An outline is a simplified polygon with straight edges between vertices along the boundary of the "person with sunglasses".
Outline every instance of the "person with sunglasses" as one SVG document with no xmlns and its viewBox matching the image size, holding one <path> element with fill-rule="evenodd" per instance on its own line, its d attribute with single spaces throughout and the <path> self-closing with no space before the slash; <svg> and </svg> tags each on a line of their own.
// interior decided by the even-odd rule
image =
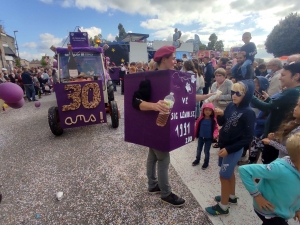
<svg viewBox="0 0 300 225">
<path fill-rule="evenodd" d="M 266 120 L 264 131 L 263 138 L 267 138 L 269 133 L 273 133 L 276 132 L 282 122 L 286 119 L 286 115 L 293 110 L 293 109 L 297 104 L 300 93 L 300 62 L 292 62 L 284 66 L 279 79 L 281 83 L 281 86 L 285 88 L 285 90 L 279 94 L 279 96 L 275 99 L 270 98 L 268 94 L 263 91 L 263 94 L 265 99 L 264 101 L 260 100 L 254 96 L 251 102 L 253 106 L 264 112 L 270 112 Z M 277 159 L 279 152 L 275 147 L 269 145 L 265 145 L 262 152 L 262 161 L 264 164 L 268 164 Z"/>
<path fill-rule="evenodd" d="M 228 105 L 224 111 L 218 108 L 214 109 L 217 116 L 218 125 L 222 127 L 219 134 L 219 144 L 220 150 L 218 154 L 219 158 L 218 164 L 220 167 L 221 195 L 214 197 L 217 204 L 211 207 L 207 207 L 206 210 L 209 214 L 216 216 L 221 215 L 229 215 L 229 210 L 228 203 L 237 204 L 237 198 L 235 195 L 235 180 L 234 169 L 241 157 L 243 152 L 243 147 L 249 144 L 252 140 L 254 132 L 255 114 L 249 105 L 254 93 L 254 80 L 244 80 L 232 85 L 231 94 L 232 102 L 228 104 Z"/>
</svg>

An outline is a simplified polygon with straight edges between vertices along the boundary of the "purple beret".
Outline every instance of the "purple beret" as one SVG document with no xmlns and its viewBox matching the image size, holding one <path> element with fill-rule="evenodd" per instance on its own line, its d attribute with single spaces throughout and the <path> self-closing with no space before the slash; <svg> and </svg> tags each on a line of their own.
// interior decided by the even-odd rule
<svg viewBox="0 0 300 225">
<path fill-rule="evenodd" d="M 163 57 L 168 56 L 175 52 L 176 50 L 177 49 L 173 46 L 164 46 L 160 48 L 156 51 L 156 52 L 154 56 L 154 60 L 155 62 L 159 62 Z"/>
</svg>

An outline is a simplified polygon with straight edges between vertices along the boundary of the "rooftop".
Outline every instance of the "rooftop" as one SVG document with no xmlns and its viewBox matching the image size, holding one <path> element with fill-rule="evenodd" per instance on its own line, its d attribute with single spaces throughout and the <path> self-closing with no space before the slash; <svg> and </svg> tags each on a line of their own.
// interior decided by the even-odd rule
<svg viewBox="0 0 300 225">
<path fill-rule="evenodd" d="M 121 38 L 120 37 L 120 42 L 134 42 L 141 41 L 148 38 L 150 36 L 147 34 L 131 33 L 127 33 L 126 35 Z"/>
</svg>

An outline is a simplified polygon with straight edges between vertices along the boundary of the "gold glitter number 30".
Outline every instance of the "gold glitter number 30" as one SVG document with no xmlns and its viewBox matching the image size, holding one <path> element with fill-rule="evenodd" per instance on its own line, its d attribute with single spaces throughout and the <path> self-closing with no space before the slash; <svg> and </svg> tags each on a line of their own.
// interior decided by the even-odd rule
<svg viewBox="0 0 300 225">
<path fill-rule="evenodd" d="M 68 99 L 72 99 L 73 102 L 71 104 L 67 105 L 63 105 L 62 107 L 62 111 L 68 111 L 72 110 L 72 111 L 76 110 L 80 107 L 81 103 L 81 95 L 80 97 L 81 91 L 81 85 L 79 84 L 68 84 L 64 86 L 65 90 L 72 90 L 74 91 L 70 94 L 68 94 Z"/>
<path fill-rule="evenodd" d="M 83 107 L 88 109 L 91 108 L 96 108 L 99 104 L 101 100 L 100 89 L 98 84 L 96 83 L 88 83 L 84 85 L 82 89 L 82 103 Z M 89 102 L 88 98 L 88 94 L 90 89 L 94 90 L 93 91 L 93 101 L 91 102 Z"/>
<path fill-rule="evenodd" d="M 73 93 L 69 94 L 68 95 L 68 99 L 72 99 L 73 102 L 71 104 L 62 106 L 62 111 L 73 111 L 78 109 L 82 102 L 83 107 L 87 109 L 94 108 L 98 106 L 101 101 L 100 89 L 98 84 L 96 83 L 88 83 L 84 85 L 82 89 L 80 84 L 69 84 L 65 85 L 64 89 L 67 90 L 73 90 Z M 93 101 L 89 103 L 88 97 L 90 88 L 91 89 L 93 90 Z"/>
</svg>

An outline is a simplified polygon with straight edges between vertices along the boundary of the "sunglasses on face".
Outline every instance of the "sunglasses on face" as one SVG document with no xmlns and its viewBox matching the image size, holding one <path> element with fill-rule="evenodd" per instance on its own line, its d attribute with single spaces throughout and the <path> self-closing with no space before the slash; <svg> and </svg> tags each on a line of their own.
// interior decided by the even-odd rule
<svg viewBox="0 0 300 225">
<path fill-rule="evenodd" d="M 234 94 L 238 97 L 240 97 L 244 94 L 243 93 L 238 91 L 236 92 L 232 90 L 231 91 L 231 96 L 235 95 Z"/>
</svg>

